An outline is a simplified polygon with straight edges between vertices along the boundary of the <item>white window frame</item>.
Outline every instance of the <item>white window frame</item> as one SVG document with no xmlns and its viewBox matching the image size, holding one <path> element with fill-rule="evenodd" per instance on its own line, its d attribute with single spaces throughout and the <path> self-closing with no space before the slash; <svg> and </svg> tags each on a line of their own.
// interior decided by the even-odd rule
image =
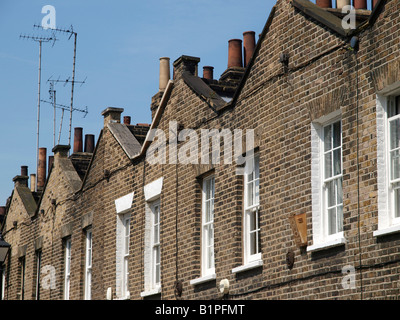
<svg viewBox="0 0 400 320">
<path fill-rule="evenodd" d="M 64 276 L 64 300 L 69 300 L 70 296 L 70 281 L 71 261 L 71 238 L 69 238 L 65 240 L 65 252 L 64 257 L 65 261 Z"/>
<path fill-rule="evenodd" d="M 91 300 L 91 294 L 92 274 L 92 253 L 93 255 L 92 245 L 93 241 L 92 240 L 93 233 L 91 228 L 86 229 L 86 236 L 85 257 L 85 287 L 84 296 L 85 300 Z"/>
<path fill-rule="evenodd" d="M 128 214 L 123 217 L 123 238 L 122 265 L 122 281 L 121 285 L 122 291 L 122 296 L 126 298 L 129 298 L 130 294 L 129 289 L 129 255 L 130 233 L 130 223 L 131 219 L 130 214 Z"/>
<path fill-rule="evenodd" d="M 390 150 L 390 133 L 389 122 L 400 118 L 400 114 L 389 118 L 388 115 L 389 104 L 393 101 L 395 102 L 395 97 L 400 95 L 400 90 L 397 88 L 388 92 L 384 92 L 377 95 L 376 113 L 377 129 L 377 148 L 378 188 L 378 229 L 373 232 L 374 236 L 380 236 L 388 234 L 400 232 L 400 216 L 396 218 L 394 199 L 393 183 L 400 182 L 400 178 L 392 182 L 391 175 Z"/>
<path fill-rule="evenodd" d="M 152 290 L 161 286 L 161 256 L 160 233 L 160 200 L 158 199 L 150 204 L 150 208 L 152 213 L 151 216 L 151 246 L 152 250 L 151 259 L 151 284 Z M 157 255 L 159 260 L 157 263 Z M 158 280 L 157 277 L 157 270 L 158 272 Z"/>
<path fill-rule="evenodd" d="M 342 245 L 346 243 L 343 230 L 329 235 L 327 199 L 327 192 L 325 183 L 341 178 L 343 187 L 343 132 L 340 109 L 330 114 L 322 117 L 311 123 L 311 176 L 312 198 L 312 232 L 313 244 L 307 247 L 308 252 L 323 250 L 332 247 Z M 339 121 L 341 122 L 341 173 L 328 179 L 325 179 L 324 138 L 324 128 Z M 342 195 L 342 206 L 343 204 L 343 193 Z"/>
<path fill-rule="evenodd" d="M 215 176 L 211 175 L 203 180 L 202 197 L 202 236 L 201 259 L 202 263 L 201 267 L 202 273 L 202 277 L 214 275 L 215 273 L 214 243 L 214 210 L 215 180 Z M 207 222 L 207 207 L 208 203 L 210 210 L 210 218 Z M 210 192 L 211 196 L 208 200 L 207 196 Z M 208 190 L 210 186 L 211 190 Z"/>
<path fill-rule="evenodd" d="M 36 300 L 40 300 L 40 286 L 41 264 L 42 254 L 42 250 L 37 250 L 35 254 L 36 256 L 36 283 L 35 294 L 35 298 Z"/>
<path fill-rule="evenodd" d="M 162 293 L 161 292 L 162 277 L 161 270 L 161 252 L 162 248 L 160 246 L 160 262 L 159 266 L 160 272 L 160 281 L 157 285 L 155 282 L 154 245 L 156 244 L 154 241 L 154 227 L 153 223 L 154 219 L 154 205 L 158 204 L 159 208 L 159 219 L 161 219 L 161 196 L 163 184 L 163 177 L 162 177 L 144 186 L 144 194 L 146 203 L 145 208 L 145 242 L 143 259 L 144 257 L 144 291 L 139 295 L 143 298 Z"/>
<path fill-rule="evenodd" d="M 255 154 L 253 158 L 246 162 L 244 178 L 244 216 L 243 220 L 244 230 L 244 265 L 261 260 L 262 256 L 261 255 L 260 232 L 260 222 L 259 211 L 260 207 L 259 194 L 259 154 Z M 255 233 L 255 246 L 256 252 L 251 254 L 251 235 Z M 255 214 L 255 229 L 251 229 L 251 218 L 252 214 Z M 250 170 L 254 176 L 253 180 L 249 181 Z M 253 191 L 251 195 L 249 194 L 250 190 L 249 185 L 251 185 Z M 252 203 L 247 203 L 250 195 L 252 199 Z"/>
<path fill-rule="evenodd" d="M 338 230 L 338 227 L 336 227 L 336 232 L 332 233 L 328 232 L 331 227 L 329 221 L 329 217 L 328 210 L 333 208 L 337 209 L 340 205 L 336 205 L 329 208 L 328 205 L 328 196 L 327 183 L 334 182 L 340 179 L 342 180 L 342 187 L 343 185 L 343 152 L 342 145 L 343 147 L 342 130 L 342 122 L 340 118 L 335 118 L 322 126 L 321 139 L 321 181 L 322 195 L 323 193 L 322 202 L 322 217 L 324 226 L 323 228 L 324 236 L 327 241 L 331 241 L 343 237 L 343 186 L 342 189 L 342 204 L 341 202 L 342 210 L 342 216 L 341 218 L 342 230 Z M 340 150 L 340 161 L 341 171 L 338 175 L 333 175 L 327 179 L 325 176 L 325 163 L 325 154 L 330 153 L 332 154 L 332 166 L 331 170 L 334 170 L 333 161 L 333 152 L 339 150 Z M 333 145 L 333 134 L 331 139 L 332 148 L 326 152 L 324 149 L 325 147 L 325 142 L 324 129 L 329 126 L 332 128 L 334 124 L 340 122 L 340 146 L 335 148 Z M 335 202 L 337 202 L 337 189 L 335 185 Z M 340 223 L 336 217 L 336 219 L 336 226 Z"/>
</svg>

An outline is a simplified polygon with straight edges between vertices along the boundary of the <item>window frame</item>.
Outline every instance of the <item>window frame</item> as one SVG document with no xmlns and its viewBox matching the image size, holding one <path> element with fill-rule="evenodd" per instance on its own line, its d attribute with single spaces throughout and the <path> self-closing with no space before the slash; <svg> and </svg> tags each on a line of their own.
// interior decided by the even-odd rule
<svg viewBox="0 0 400 320">
<path fill-rule="evenodd" d="M 36 261 L 36 279 L 35 294 L 35 298 L 36 300 L 40 300 L 40 283 L 41 279 L 40 275 L 41 275 L 42 250 L 40 248 L 38 251 L 37 249 L 35 253 Z"/>
<path fill-rule="evenodd" d="M 386 151 L 385 149 L 386 165 L 386 172 L 387 182 L 386 189 L 388 192 L 388 201 L 389 221 L 391 226 L 400 225 L 400 214 L 396 218 L 396 214 L 400 209 L 400 203 L 396 209 L 395 198 L 395 193 L 394 189 L 400 189 L 400 188 L 394 188 L 394 184 L 400 184 L 400 178 L 392 179 L 392 174 L 393 170 L 392 166 L 391 155 L 392 150 L 391 148 L 391 136 L 390 123 L 393 121 L 400 120 L 400 112 L 396 115 L 389 117 L 389 112 L 390 104 L 392 103 L 396 104 L 398 99 L 400 99 L 400 94 L 387 96 L 386 102 L 387 101 L 385 113 L 385 137 L 386 145 L 385 143 Z M 393 150 L 400 151 L 400 147 Z"/>
<path fill-rule="evenodd" d="M 327 241 L 331 241 L 339 238 L 343 238 L 344 234 L 343 229 L 343 132 L 342 121 L 341 117 L 334 117 L 334 118 L 322 124 L 321 125 L 320 153 L 320 167 L 321 181 L 320 185 L 322 198 L 321 199 L 322 228 L 323 238 Z M 326 184 L 337 180 L 342 179 L 342 220 L 342 230 L 331 234 L 329 233 L 330 227 L 329 221 L 328 192 Z M 334 165 L 333 154 L 334 150 L 337 150 L 340 149 L 340 159 L 341 173 L 333 176 L 333 171 L 331 177 L 325 179 L 325 172 L 326 166 L 325 159 L 325 155 L 328 151 L 332 153 L 332 171 L 334 170 L 333 165 Z M 340 147 L 334 148 L 333 145 L 333 133 L 331 141 L 332 148 L 325 152 L 325 140 L 324 129 L 330 125 L 333 129 L 333 125 L 338 122 L 340 122 Z M 335 202 L 337 202 L 337 194 L 335 191 Z M 336 204 L 336 208 L 338 207 Z M 336 191 L 336 185 L 335 188 Z M 336 221 L 337 224 L 337 218 Z"/>
<path fill-rule="evenodd" d="M 201 232 L 201 276 L 203 277 L 215 274 L 215 269 L 214 230 L 214 214 L 215 192 L 215 175 L 209 175 L 203 179 L 202 188 L 202 214 L 201 225 L 202 223 Z M 207 217 L 207 202 L 211 202 L 211 214 L 212 218 L 208 221 L 206 221 Z M 209 192 L 207 183 L 211 181 L 211 197 L 207 200 L 207 193 Z M 212 257 L 211 268 L 210 265 L 210 257 L 209 252 L 210 248 L 212 251 Z M 211 228 L 212 236 L 210 239 L 208 236 Z M 210 245 L 210 240 L 212 240 L 212 245 Z"/>
<path fill-rule="evenodd" d="M 123 298 L 128 298 L 130 294 L 129 287 L 129 261 L 130 239 L 130 235 L 131 217 L 130 212 L 122 217 L 123 232 L 122 251 L 122 269 L 121 290 Z"/>
<path fill-rule="evenodd" d="M 244 173 L 243 202 L 243 251 L 244 265 L 262 260 L 261 244 L 260 237 L 261 228 L 260 227 L 260 218 L 259 214 L 260 206 L 260 190 L 259 186 L 260 178 L 260 157 L 259 153 L 255 153 L 251 158 L 246 161 Z M 249 168 L 248 166 L 250 160 L 254 166 L 252 172 L 254 174 L 254 178 L 249 182 L 248 178 L 249 174 L 247 174 Z M 255 233 L 255 244 L 256 252 L 251 254 L 251 233 Z M 252 197 L 253 204 L 248 205 L 249 187 L 250 182 L 252 185 L 252 190 L 254 190 Z M 251 215 L 255 213 L 255 229 L 251 229 Z"/>
<path fill-rule="evenodd" d="M 160 222 L 161 214 L 160 199 L 157 199 L 149 204 L 151 213 L 151 230 L 150 234 L 151 260 L 151 288 L 154 289 L 161 287 L 161 258 L 160 227 Z M 158 216 L 158 222 L 155 221 L 156 213 Z M 155 236 L 156 232 L 157 234 L 158 241 L 155 241 Z M 157 279 L 157 267 L 159 272 L 158 277 L 160 279 Z M 158 254 L 159 261 L 157 264 L 157 255 Z M 158 207 L 158 211 L 154 210 Z M 154 230 L 158 227 L 157 231 Z"/>
<path fill-rule="evenodd" d="M 93 248 L 93 235 L 92 228 L 87 228 L 85 234 L 85 278 L 84 299 L 87 300 L 91 300 L 91 292 L 92 274 L 92 270 Z"/>
<path fill-rule="evenodd" d="M 71 238 L 67 238 L 66 240 L 65 238 L 64 251 L 64 300 L 69 300 L 70 298 L 70 285 L 71 265 L 72 256 L 71 253 L 72 243 Z"/>
<path fill-rule="evenodd" d="M 19 258 L 20 268 L 20 300 L 24 300 L 25 288 L 25 284 L 26 266 L 26 258 L 27 257 L 23 256 Z"/>
</svg>

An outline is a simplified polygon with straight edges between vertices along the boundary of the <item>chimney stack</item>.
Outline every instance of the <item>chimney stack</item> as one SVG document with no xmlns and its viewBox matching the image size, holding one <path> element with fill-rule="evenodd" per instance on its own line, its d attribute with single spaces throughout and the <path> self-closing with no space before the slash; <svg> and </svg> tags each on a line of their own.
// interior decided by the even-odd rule
<svg viewBox="0 0 400 320">
<path fill-rule="evenodd" d="M 43 189 L 45 184 L 46 178 L 47 155 L 47 149 L 45 148 L 39 148 L 39 155 L 38 170 L 37 183 L 37 187 L 38 191 L 44 190 Z"/>
<path fill-rule="evenodd" d="M 82 152 L 83 152 L 83 129 L 80 127 L 76 127 L 74 133 L 74 144 L 73 153 Z"/>
<path fill-rule="evenodd" d="M 95 144 L 95 136 L 92 134 L 89 134 L 85 135 L 85 147 L 84 151 L 88 153 L 92 153 L 94 152 Z"/>
<path fill-rule="evenodd" d="M 228 43 L 228 68 L 243 67 L 242 56 L 242 40 L 238 39 L 230 39 Z"/>
<path fill-rule="evenodd" d="M 244 67 L 247 67 L 251 59 L 255 49 L 256 45 L 255 36 L 255 32 L 253 31 L 248 31 L 243 33 L 243 38 L 244 58 Z"/>
<path fill-rule="evenodd" d="M 214 79 L 213 72 L 214 67 L 210 66 L 204 66 L 203 69 L 203 78 L 208 80 L 212 80 Z"/>
<path fill-rule="evenodd" d="M 160 59 L 159 81 L 159 91 L 165 91 L 167 85 L 169 80 L 170 80 L 170 58 L 166 57 L 162 57 Z"/>
<path fill-rule="evenodd" d="M 332 8 L 332 1 L 330 0 L 316 0 L 316 5 L 322 8 Z"/>
<path fill-rule="evenodd" d="M 31 192 L 35 192 L 36 190 L 36 174 L 31 174 L 30 177 L 30 188 Z"/>
<path fill-rule="evenodd" d="M 101 114 L 104 118 L 104 127 L 107 127 L 107 124 L 110 123 L 114 122 L 115 123 L 120 123 L 121 121 L 121 113 L 125 112 L 123 108 L 119 108 L 109 107 L 104 110 L 103 110 Z"/>
<path fill-rule="evenodd" d="M 130 125 L 131 123 L 131 117 L 129 116 L 124 116 L 123 119 L 123 123 L 126 125 Z"/>
</svg>

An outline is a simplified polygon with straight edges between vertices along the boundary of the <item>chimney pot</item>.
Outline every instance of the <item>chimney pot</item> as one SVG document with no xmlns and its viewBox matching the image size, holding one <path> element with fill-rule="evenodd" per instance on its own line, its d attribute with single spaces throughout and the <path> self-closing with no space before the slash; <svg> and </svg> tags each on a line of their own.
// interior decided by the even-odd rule
<svg viewBox="0 0 400 320">
<path fill-rule="evenodd" d="M 85 136 L 85 152 L 89 153 L 93 153 L 94 152 L 95 144 L 95 136 L 92 134 L 88 134 L 86 135 Z"/>
<path fill-rule="evenodd" d="M 28 176 L 28 166 L 21 166 L 21 176 Z"/>
<path fill-rule="evenodd" d="M 379 0 L 373 0 L 372 3 L 372 8 L 374 9 L 377 4 Z"/>
<path fill-rule="evenodd" d="M 316 0 L 316 5 L 322 8 L 332 8 L 332 1 L 330 0 Z"/>
<path fill-rule="evenodd" d="M 0 216 L 4 216 L 6 212 L 6 207 L 4 206 L 0 206 Z"/>
<path fill-rule="evenodd" d="M 160 62 L 159 81 L 159 91 L 165 91 L 167 85 L 169 80 L 170 80 L 170 58 L 166 57 L 162 57 L 161 59 L 160 57 Z"/>
<path fill-rule="evenodd" d="M 204 66 L 203 69 L 203 78 L 207 79 L 208 80 L 212 80 L 214 79 L 213 74 L 214 67 L 210 66 Z"/>
<path fill-rule="evenodd" d="M 47 153 L 47 149 L 45 148 L 39 148 L 39 153 L 38 170 L 38 174 L 37 179 L 38 177 L 37 186 L 38 190 L 42 190 L 45 184 L 46 179 Z"/>
<path fill-rule="evenodd" d="M 228 43 L 228 68 L 239 67 L 243 67 L 242 56 L 242 40 L 238 39 L 230 39 Z"/>
<path fill-rule="evenodd" d="M 367 0 L 354 0 L 354 8 L 357 9 L 367 9 Z"/>
<path fill-rule="evenodd" d="M 124 124 L 129 125 L 131 124 L 131 117 L 129 116 L 124 116 L 123 119 Z"/>
<path fill-rule="evenodd" d="M 35 192 L 36 190 L 36 174 L 31 174 L 30 177 L 30 188 L 31 192 Z"/>
<path fill-rule="evenodd" d="M 253 31 L 248 31 L 243 33 L 243 38 L 244 58 L 244 67 L 247 67 L 253 55 L 256 45 L 255 36 L 255 32 Z"/>
<path fill-rule="evenodd" d="M 73 153 L 82 152 L 83 150 L 83 128 L 79 127 L 78 127 L 74 129 L 74 146 Z"/>
</svg>

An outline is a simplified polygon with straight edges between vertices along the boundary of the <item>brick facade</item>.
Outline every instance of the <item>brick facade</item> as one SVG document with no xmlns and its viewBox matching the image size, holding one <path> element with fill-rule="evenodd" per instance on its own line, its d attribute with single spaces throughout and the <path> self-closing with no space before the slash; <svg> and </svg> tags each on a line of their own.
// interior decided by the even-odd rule
<svg viewBox="0 0 400 320">
<path fill-rule="evenodd" d="M 104 126 L 89 164 L 88 155 L 65 157 L 62 145 L 55 149 L 55 161 L 44 190 L 40 195 L 30 192 L 22 176 L 17 179 L 2 229 L 5 240 L 13 246 L 6 264 L 6 300 L 20 299 L 20 259 L 25 256 L 25 276 L 24 299 L 35 299 L 35 251 L 42 249 L 42 265 L 55 266 L 56 286 L 51 290 L 41 289 L 40 299 L 63 299 L 65 256 L 64 239 L 71 237 L 71 272 L 70 299 L 84 299 L 85 275 L 85 231 L 90 226 L 93 233 L 91 299 L 106 299 L 108 290 L 113 299 L 183 299 L 192 300 L 221 298 L 218 288 L 221 280 L 228 279 L 230 284 L 229 299 L 398 299 L 400 295 L 400 278 L 399 232 L 378 236 L 374 232 L 378 230 L 378 182 L 377 95 L 396 86 L 400 80 L 399 52 L 400 48 L 400 2 L 393 0 L 379 1 L 372 13 L 360 12 L 361 26 L 352 33 L 338 32 L 337 25 L 341 20 L 326 10 L 321 9 L 305 0 L 278 0 L 267 21 L 249 65 L 246 69 L 228 70 L 224 75 L 234 73 L 243 78 L 240 82 L 224 77 L 218 81 L 201 80 L 196 74 L 198 58 L 183 56 L 174 62 L 174 76 L 163 93 L 153 96 L 151 109 L 153 120 L 151 126 L 122 124 L 121 119 L 122 109 L 108 108 L 103 112 Z M 175 164 L 170 162 L 169 144 L 166 151 L 167 163 L 154 165 L 145 160 L 150 145 L 144 138 L 149 129 L 161 129 L 170 144 L 170 122 L 176 122 L 179 134 L 184 129 L 194 129 L 200 138 L 202 129 L 255 130 L 255 149 L 260 158 L 259 192 L 260 204 L 259 213 L 261 265 L 238 272 L 231 271 L 243 264 L 243 189 L 243 176 L 236 174 L 237 164 Z M 308 251 L 314 243 L 312 169 L 312 123 L 334 112 L 339 113 L 342 122 L 343 226 L 344 244 Z M 150 214 L 145 187 L 161 177 L 160 213 L 161 289 L 146 293 L 146 256 L 148 233 L 146 222 Z M 214 234 L 215 278 L 198 284 L 191 284 L 192 280 L 201 278 L 202 198 L 202 181 L 209 173 L 215 176 Z M 130 214 L 129 267 L 129 297 L 121 297 L 119 291 L 117 257 L 119 253 L 116 200 L 133 193 L 133 202 L 122 214 Z M 305 214 L 307 227 L 307 246 L 298 246 L 291 218 Z M 346 265 L 355 269 L 355 286 L 347 289 L 341 284 L 345 275 L 341 272 Z M 179 151 L 196 145 L 181 141 L 176 145 Z M 358 36 L 358 50 L 351 47 L 350 40 Z M 175 289 L 178 281 L 182 283 L 182 295 L 177 295 Z M 287 258 L 292 253 L 293 267 L 288 269 Z M 222 92 L 232 99 L 228 102 L 222 99 Z M 288 60 L 282 61 L 283 53 L 287 54 Z M 33 211 L 28 204 L 37 203 Z"/>
</svg>

